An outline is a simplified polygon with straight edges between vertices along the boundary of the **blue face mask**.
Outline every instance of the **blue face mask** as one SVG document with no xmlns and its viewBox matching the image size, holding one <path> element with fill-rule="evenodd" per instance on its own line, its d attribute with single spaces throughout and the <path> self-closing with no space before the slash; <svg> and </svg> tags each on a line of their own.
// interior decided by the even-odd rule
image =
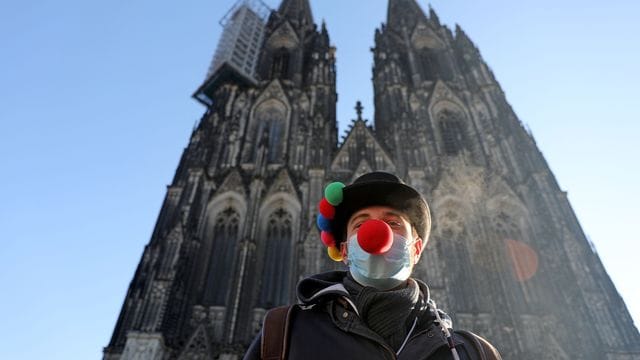
<svg viewBox="0 0 640 360">
<path fill-rule="evenodd" d="M 357 240 L 357 234 L 353 235 L 348 241 L 348 264 L 351 275 L 357 282 L 363 285 L 374 287 L 380 290 L 387 290 L 398 286 L 408 279 L 412 271 L 411 250 L 411 243 L 407 239 L 400 235 L 394 233 L 394 237 L 392 246 L 386 253 L 379 255 L 373 255 L 368 253 L 361 248 Z"/>
</svg>

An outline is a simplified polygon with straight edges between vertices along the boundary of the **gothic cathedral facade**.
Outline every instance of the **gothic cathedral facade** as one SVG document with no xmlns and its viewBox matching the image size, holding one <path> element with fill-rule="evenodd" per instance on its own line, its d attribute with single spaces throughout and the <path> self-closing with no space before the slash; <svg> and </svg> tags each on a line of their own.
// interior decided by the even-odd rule
<svg viewBox="0 0 640 360">
<path fill-rule="evenodd" d="M 453 32 L 441 23 L 432 9 L 427 16 L 414 0 L 389 0 L 387 23 L 375 31 L 373 78 L 375 113 L 374 127 L 358 114 L 342 143 L 338 143 L 335 54 L 325 25 L 315 26 L 308 0 L 284 0 L 266 21 L 252 78 L 223 63 L 198 90 L 195 98 L 206 99 L 206 111 L 192 135 L 168 190 L 154 230 L 131 283 L 111 339 L 104 351 L 104 360 L 148 360 L 239 359 L 260 328 L 266 309 L 295 301 L 295 283 L 305 276 L 341 267 L 326 257 L 315 226 L 316 206 L 328 181 L 351 182 L 355 177 L 372 170 L 392 171 L 423 193 L 431 207 L 434 224 L 426 251 L 414 275 L 427 283 L 438 306 L 453 316 L 454 326 L 474 331 L 490 339 L 507 359 L 640 359 L 640 336 L 622 300 L 582 230 L 569 203 L 533 139 L 511 109 L 500 86 L 474 44 L 458 26 Z"/>
</svg>

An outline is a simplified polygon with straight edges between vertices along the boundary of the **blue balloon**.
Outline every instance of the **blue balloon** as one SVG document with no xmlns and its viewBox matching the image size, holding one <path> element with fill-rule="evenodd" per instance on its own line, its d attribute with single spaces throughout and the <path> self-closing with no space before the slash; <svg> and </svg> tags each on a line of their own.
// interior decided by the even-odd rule
<svg viewBox="0 0 640 360">
<path fill-rule="evenodd" d="M 322 231 L 330 231 L 331 227 L 331 225 L 330 220 L 327 219 L 320 214 L 318 214 L 317 219 L 317 227 Z"/>
</svg>

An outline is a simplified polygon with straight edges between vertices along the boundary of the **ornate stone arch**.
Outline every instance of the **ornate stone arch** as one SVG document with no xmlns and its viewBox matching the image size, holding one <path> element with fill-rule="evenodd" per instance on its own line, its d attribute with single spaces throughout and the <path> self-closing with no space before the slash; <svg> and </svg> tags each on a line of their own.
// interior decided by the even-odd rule
<svg viewBox="0 0 640 360">
<path fill-rule="evenodd" d="M 259 145 L 264 141 L 268 151 L 267 161 L 275 163 L 282 162 L 288 145 L 290 106 L 278 98 L 272 97 L 260 102 L 252 109 L 251 116 L 251 121 L 246 135 L 246 142 L 245 151 L 243 156 L 244 162 L 251 162 L 255 161 Z M 278 95 L 276 91 L 271 95 Z"/>
<path fill-rule="evenodd" d="M 206 220 L 207 222 L 201 235 L 201 238 L 212 230 L 212 222 L 219 213 L 230 207 L 234 208 L 242 219 L 246 218 L 247 210 L 247 203 L 244 195 L 234 191 L 226 191 L 215 195 L 208 203 L 206 211 Z"/>
<path fill-rule="evenodd" d="M 447 155 L 457 155 L 469 147 L 468 132 L 464 123 L 464 118 L 462 117 L 460 112 L 449 109 L 445 109 L 435 114 L 435 119 L 437 126 L 436 132 L 439 138 L 440 150 Z"/>
<path fill-rule="evenodd" d="M 242 232 L 247 210 L 246 202 L 243 196 L 234 191 L 228 191 L 214 197 L 207 206 L 206 224 L 200 237 L 203 241 L 200 253 L 200 261 L 202 265 L 201 285 L 202 291 L 201 302 L 206 305 L 224 306 L 231 286 L 238 247 Z"/>
<path fill-rule="evenodd" d="M 518 237 L 522 240 L 529 240 L 531 225 L 529 221 L 529 214 L 526 206 L 516 199 L 514 199 L 514 195 L 508 195 L 503 193 L 491 197 L 486 203 L 486 210 L 491 219 L 494 229 L 498 229 L 494 226 L 500 223 L 502 231 L 504 235 L 509 235 L 511 230 L 512 235 Z"/>
<path fill-rule="evenodd" d="M 453 98 L 453 95 L 442 89 L 439 91 L 450 95 L 440 94 L 441 99 L 432 105 L 429 109 L 432 126 L 436 135 L 438 151 L 443 154 L 452 155 L 459 155 L 463 150 L 472 151 L 473 148 L 471 140 L 472 130 L 470 127 L 470 117 L 465 107 Z"/>
</svg>

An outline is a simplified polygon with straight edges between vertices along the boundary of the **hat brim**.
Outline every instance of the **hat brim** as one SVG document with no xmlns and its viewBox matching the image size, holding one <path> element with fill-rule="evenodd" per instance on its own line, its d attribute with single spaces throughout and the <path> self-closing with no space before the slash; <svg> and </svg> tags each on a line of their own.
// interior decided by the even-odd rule
<svg viewBox="0 0 640 360">
<path fill-rule="evenodd" d="M 345 240 L 347 223 L 354 213 L 363 208 L 370 206 L 386 206 L 398 210 L 408 217 L 409 221 L 421 238 L 426 241 L 428 237 L 430 225 L 430 217 L 428 205 L 420 193 L 411 187 L 402 183 L 386 181 L 369 181 L 365 183 L 356 183 L 343 188 L 343 200 L 336 208 L 336 213 L 332 225 L 331 231 L 338 244 Z"/>
</svg>

